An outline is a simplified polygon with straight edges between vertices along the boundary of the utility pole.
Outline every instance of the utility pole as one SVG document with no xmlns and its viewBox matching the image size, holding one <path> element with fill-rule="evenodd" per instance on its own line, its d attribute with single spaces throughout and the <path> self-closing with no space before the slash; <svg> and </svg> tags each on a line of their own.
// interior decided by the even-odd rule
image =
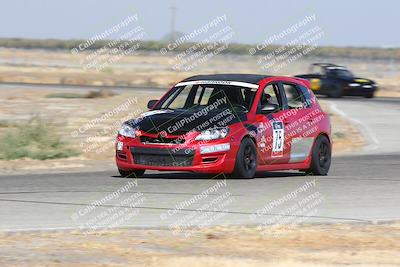
<svg viewBox="0 0 400 267">
<path fill-rule="evenodd" d="M 174 2 L 170 8 L 171 10 L 171 26 L 170 24 L 171 28 L 171 41 L 176 41 L 174 40 L 176 39 L 175 32 L 175 23 L 176 9 L 177 9 L 175 4 Z"/>
</svg>

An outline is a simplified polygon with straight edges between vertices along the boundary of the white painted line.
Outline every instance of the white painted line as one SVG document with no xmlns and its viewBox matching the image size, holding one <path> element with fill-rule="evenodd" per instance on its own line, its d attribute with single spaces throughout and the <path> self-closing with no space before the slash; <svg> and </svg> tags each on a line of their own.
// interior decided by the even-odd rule
<svg viewBox="0 0 400 267">
<path fill-rule="evenodd" d="M 348 115 L 342 110 L 337 107 L 336 103 L 335 103 L 331 101 L 326 101 L 330 106 L 331 110 L 335 113 L 347 119 L 356 125 L 359 129 L 361 133 L 367 140 L 369 144 L 365 147 L 364 146 L 363 151 L 371 151 L 376 150 L 379 146 L 379 141 L 375 136 L 373 132 L 369 126 L 365 123 L 359 120 Z"/>
</svg>

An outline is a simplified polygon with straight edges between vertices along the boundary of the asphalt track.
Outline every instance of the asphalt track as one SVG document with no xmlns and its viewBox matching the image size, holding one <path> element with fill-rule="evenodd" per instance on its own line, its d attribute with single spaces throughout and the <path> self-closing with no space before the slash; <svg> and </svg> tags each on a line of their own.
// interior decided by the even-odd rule
<svg viewBox="0 0 400 267">
<path fill-rule="evenodd" d="M 326 222 L 376 222 L 400 219 L 400 137 L 400 99 L 374 99 L 347 98 L 338 100 L 328 100 L 332 107 L 346 116 L 361 129 L 369 144 L 364 150 L 354 155 L 346 155 L 334 158 L 329 176 L 321 177 L 305 176 L 298 172 L 276 172 L 262 173 L 252 180 L 235 179 L 225 180 L 223 178 L 183 173 L 169 173 L 147 172 L 145 177 L 137 180 L 121 178 L 114 169 L 108 171 L 96 172 L 20 175 L 0 175 L 0 230 L 9 231 L 64 229 L 110 225 L 114 222 L 119 221 L 113 226 L 126 227 L 149 227 L 153 228 L 179 226 L 181 230 L 188 226 L 201 224 L 208 225 L 235 224 L 269 224 L 297 222 L 315 223 Z M 121 188 L 130 186 L 129 192 L 121 192 Z M 104 218 L 112 218 L 113 220 L 105 222 Z M 97 206 L 89 205 L 97 200 Z"/>
</svg>

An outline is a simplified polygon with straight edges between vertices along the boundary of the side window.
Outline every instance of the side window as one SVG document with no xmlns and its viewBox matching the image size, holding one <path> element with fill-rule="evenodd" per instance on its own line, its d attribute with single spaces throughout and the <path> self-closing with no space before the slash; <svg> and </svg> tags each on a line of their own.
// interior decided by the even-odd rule
<svg viewBox="0 0 400 267">
<path fill-rule="evenodd" d="M 305 86 L 301 85 L 298 87 L 300 88 L 302 95 L 303 93 L 304 103 L 304 107 L 307 108 L 311 107 L 312 103 L 311 96 L 308 90 Z"/>
<path fill-rule="evenodd" d="M 307 106 L 304 98 L 301 92 L 297 86 L 293 84 L 283 83 L 283 87 L 286 97 L 288 104 L 289 109 L 302 108 L 306 107 Z"/>
<path fill-rule="evenodd" d="M 281 111 L 283 108 L 282 98 L 281 98 L 278 84 L 270 84 L 265 87 L 261 96 L 260 101 L 258 107 L 260 109 L 266 104 L 275 104 L 279 106 Z"/>
<path fill-rule="evenodd" d="M 253 102 L 256 95 L 257 90 L 256 89 L 242 88 L 241 87 L 241 92 L 243 100 L 244 100 L 244 105 L 249 111 L 251 107 Z"/>
</svg>

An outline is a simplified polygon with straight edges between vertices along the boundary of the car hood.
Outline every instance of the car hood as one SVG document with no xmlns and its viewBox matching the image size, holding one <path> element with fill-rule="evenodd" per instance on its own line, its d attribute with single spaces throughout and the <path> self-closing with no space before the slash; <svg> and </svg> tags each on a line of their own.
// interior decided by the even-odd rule
<svg viewBox="0 0 400 267">
<path fill-rule="evenodd" d="M 200 131 L 215 127 L 220 127 L 227 126 L 231 124 L 246 120 L 246 113 L 240 112 L 239 114 L 237 111 L 233 112 L 228 109 L 222 110 L 222 109 L 205 112 L 206 111 L 197 109 L 195 110 L 154 110 L 143 113 L 139 118 L 128 120 L 130 121 L 124 122 L 135 128 L 150 133 L 166 132 L 168 134 L 177 135 L 184 134 L 190 131 Z"/>
</svg>

